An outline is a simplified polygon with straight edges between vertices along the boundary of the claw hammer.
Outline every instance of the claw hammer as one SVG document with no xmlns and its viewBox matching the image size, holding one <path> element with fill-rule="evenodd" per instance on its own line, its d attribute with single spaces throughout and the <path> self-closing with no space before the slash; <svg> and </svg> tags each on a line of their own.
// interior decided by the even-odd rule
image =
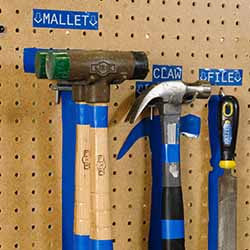
<svg viewBox="0 0 250 250">
<path fill-rule="evenodd" d="M 110 84 L 120 84 L 126 80 L 139 79 L 144 79 L 149 71 L 148 66 L 148 60 L 145 52 L 131 52 L 109 51 L 96 50 L 92 51 L 80 50 L 70 50 L 58 53 L 52 52 L 47 56 L 46 63 L 46 68 L 48 79 L 60 79 L 70 81 L 76 81 L 85 87 L 85 102 L 91 106 L 90 137 L 90 224 L 90 250 L 109 250 L 113 249 L 111 230 L 110 187 L 110 173 L 108 143 L 108 104 L 110 100 Z"/>
<path fill-rule="evenodd" d="M 211 88 L 209 83 L 199 81 L 193 84 L 186 84 L 180 81 L 176 81 L 174 82 L 163 82 L 157 85 L 152 86 L 146 90 L 137 98 L 130 111 L 126 119 L 131 123 L 135 121 L 147 106 L 150 103 L 154 102 L 159 109 L 161 124 L 163 149 L 163 153 L 162 184 L 161 219 L 162 249 L 165 250 L 185 250 L 184 233 L 184 215 L 181 183 L 180 168 L 180 125 L 181 107 L 183 103 L 190 103 L 196 98 L 207 98 L 210 96 Z"/>
</svg>

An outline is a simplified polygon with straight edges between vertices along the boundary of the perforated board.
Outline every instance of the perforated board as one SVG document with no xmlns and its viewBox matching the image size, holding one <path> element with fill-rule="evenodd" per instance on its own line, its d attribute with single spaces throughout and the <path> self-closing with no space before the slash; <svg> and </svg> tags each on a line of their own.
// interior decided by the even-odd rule
<svg viewBox="0 0 250 250">
<path fill-rule="evenodd" d="M 249 64 L 250 60 L 249 43 L 250 39 L 249 4 L 248 0 L 234 1 L 225 0 L 221 1 L 131 0 L 107 0 L 93 1 L 89 0 L 61 1 L 51 0 L 37 1 L 0 0 L 0 23 L 6 26 L 6 32 L 0 35 L 0 153 L 0 249 L 61 249 L 61 125 L 61 108 L 54 103 L 54 94 L 49 90 L 47 81 L 39 81 L 33 76 L 24 74 L 22 68 L 22 48 L 27 47 L 39 47 L 134 50 L 143 50 L 147 52 L 151 64 L 170 64 L 183 66 L 183 77 L 185 81 L 197 81 L 199 68 L 242 68 L 244 72 L 243 87 L 236 88 L 230 87 L 225 88 L 226 93 L 236 95 L 240 101 L 241 112 L 237 154 L 239 184 L 238 205 L 238 249 L 247 250 L 250 245 L 249 205 L 250 173 L 248 165 L 250 153 L 249 118 Z M 110 155 L 112 167 L 112 198 L 113 234 L 115 250 L 138 250 L 147 249 L 150 205 L 150 155 L 148 151 L 148 144 L 143 138 L 134 146 L 122 161 L 115 161 L 116 154 L 132 127 L 124 123 L 124 118 L 134 99 L 134 82 L 127 82 L 112 89 L 110 120 Z M 194 105 L 183 108 L 183 113 L 192 113 L 200 115 L 202 119 L 202 132 L 199 139 L 182 139 L 182 175 L 185 205 L 186 233 L 186 247 L 191 250 L 207 250 L 207 208 L 209 156 L 206 101 L 197 101 Z M 100 31 L 44 29 L 33 29 L 32 24 L 32 8 L 42 8 L 66 10 L 100 11 Z M 214 93 L 218 93 L 218 88 L 214 88 Z"/>
</svg>

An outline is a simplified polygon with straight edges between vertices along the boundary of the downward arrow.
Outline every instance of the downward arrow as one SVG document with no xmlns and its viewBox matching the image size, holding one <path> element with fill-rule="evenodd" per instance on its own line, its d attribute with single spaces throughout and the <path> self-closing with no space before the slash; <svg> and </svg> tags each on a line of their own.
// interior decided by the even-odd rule
<svg viewBox="0 0 250 250">
<path fill-rule="evenodd" d="M 207 80 L 207 77 L 205 72 L 202 72 L 200 79 L 201 80 Z"/>
<path fill-rule="evenodd" d="M 43 20 L 41 16 L 41 13 L 39 12 L 37 12 L 34 18 L 34 21 L 37 23 L 41 23 Z"/>
<path fill-rule="evenodd" d="M 98 22 L 95 16 L 93 15 L 92 15 L 89 22 L 92 26 L 95 26 Z"/>
</svg>

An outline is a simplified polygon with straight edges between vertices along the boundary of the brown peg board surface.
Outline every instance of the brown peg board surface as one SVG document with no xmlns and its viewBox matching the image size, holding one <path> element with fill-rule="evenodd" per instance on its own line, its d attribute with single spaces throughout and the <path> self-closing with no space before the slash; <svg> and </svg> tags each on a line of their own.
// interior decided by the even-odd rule
<svg viewBox="0 0 250 250">
<path fill-rule="evenodd" d="M 36 0 L 0 0 L 0 23 L 6 27 L 6 32 L 0 35 L 0 249 L 9 250 L 13 249 L 32 250 L 61 249 L 61 105 L 55 105 L 54 93 L 49 90 L 49 81 L 39 81 L 34 76 L 23 73 L 22 52 L 24 47 L 101 49 L 118 50 L 142 50 L 148 53 L 150 64 L 170 64 L 183 66 L 183 80 L 188 81 L 197 81 L 199 68 L 240 68 L 244 70 L 243 87 L 236 88 L 230 87 L 224 88 L 227 94 L 234 94 L 240 101 L 241 111 L 237 150 L 238 180 L 239 185 L 238 202 L 238 250 L 250 250 L 250 169 L 249 165 L 250 149 L 250 90 L 249 86 L 250 74 L 249 70 L 250 58 L 250 18 L 249 14 L 250 4 L 247 0 L 230 1 L 182 0 L 79 0 L 69 1 L 47 0 L 40 1 Z M 116 156 L 127 135 L 133 126 L 124 123 L 124 119 L 134 99 L 134 82 L 128 82 L 113 87 L 110 108 L 110 155 L 112 171 L 112 225 L 115 250 L 147 250 L 149 223 L 151 176 L 150 155 L 146 138 L 139 140 L 121 161 L 116 161 Z M 181 144 L 182 158 L 182 175 L 185 205 L 186 235 L 186 250 L 207 250 L 208 200 L 208 173 L 210 169 L 209 161 L 210 155 L 208 137 L 206 101 L 197 101 L 193 104 L 183 108 L 183 113 L 192 113 L 200 115 L 202 119 L 202 131 L 199 139 L 182 138 Z M 100 11 L 100 31 L 63 30 L 57 29 L 32 29 L 32 8 L 43 8 L 63 10 Z M 147 77 L 150 82 L 152 72 Z M 218 93 L 218 88 L 214 88 L 214 93 Z"/>
</svg>

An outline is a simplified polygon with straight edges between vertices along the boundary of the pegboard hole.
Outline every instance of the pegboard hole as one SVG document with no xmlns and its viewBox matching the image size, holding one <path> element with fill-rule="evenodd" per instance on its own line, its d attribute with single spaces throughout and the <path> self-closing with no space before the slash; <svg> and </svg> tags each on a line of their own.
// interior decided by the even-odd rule
<svg viewBox="0 0 250 250">
<path fill-rule="evenodd" d="M 165 17 L 162 17 L 162 22 L 165 22 L 166 21 Z"/>
<path fill-rule="evenodd" d="M 18 9 L 16 9 L 15 13 L 18 14 L 20 14 L 20 10 Z"/>
<path fill-rule="evenodd" d="M 238 21 L 236 21 L 235 24 L 237 26 L 239 26 L 240 22 Z"/>
<path fill-rule="evenodd" d="M 15 248 L 19 248 L 19 244 L 16 243 L 14 246 Z"/>
<path fill-rule="evenodd" d="M 15 30 L 16 33 L 19 33 L 20 31 L 19 27 L 18 29 L 17 27 Z"/>
<path fill-rule="evenodd" d="M 180 6 L 181 5 L 181 1 L 177 1 L 177 5 Z"/>
<path fill-rule="evenodd" d="M 128 221 L 128 226 L 132 225 L 132 222 L 130 221 Z"/>
<path fill-rule="evenodd" d="M 49 231 L 50 230 L 54 227 L 50 224 L 48 226 Z"/>
<path fill-rule="evenodd" d="M 236 8 L 239 9 L 240 8 L 240 4 L 236 4 Z"/>
<path fill-rule="evenodd" d="M 115 19 L 118 20 L 119 19 L 119 15 L 115 15 Z"/>
<path fill-rule="evenodd" d="M 192 2 L 192 6 L 195 7 L 196 6 L 196 2 Z"/>
</svg>

